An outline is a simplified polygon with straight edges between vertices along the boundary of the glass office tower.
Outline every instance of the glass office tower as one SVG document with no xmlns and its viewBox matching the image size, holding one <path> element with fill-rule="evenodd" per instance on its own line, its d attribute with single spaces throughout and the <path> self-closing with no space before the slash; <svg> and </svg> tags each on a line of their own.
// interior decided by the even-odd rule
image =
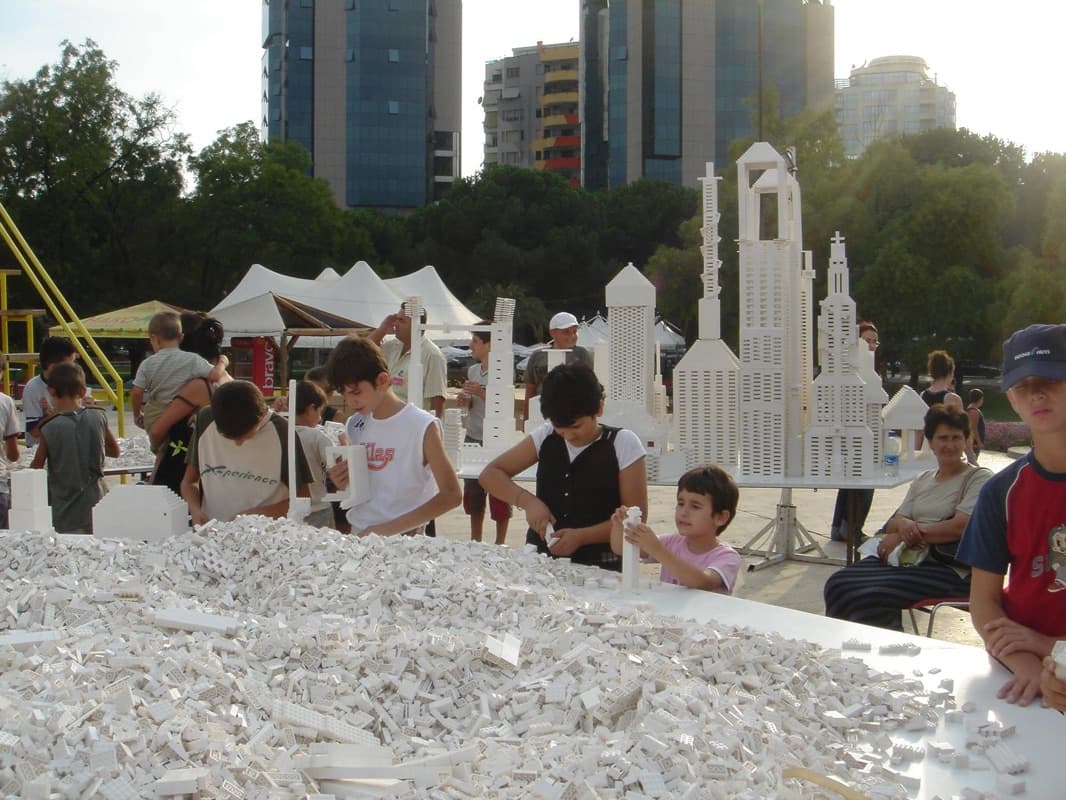
<svg viewBox="0 0 1066 800">
<path fill-rule="evenodd" d="M 439 197 L 460 174 L 461 0 L 263 0 L 263 128 L 268 140 L 298 141 L 312 154 L 313 174 L 329 181 L 339 206 L 402 210 L 416 208 Z"/>
<path fill-rule="evenodd" d="M 755 134 L 753 98 L 759 93 L 760 13 L 761 8 L 763 88 L 776 92 L 781 113 L 788 118 L 806 108 L 829 110 L 833 99 L 833 9 L 830 3 L 813 0 L 580 0 L 582 31 L 582 119 L 605 119 L 600 131 L 588 127 L 583 138 L 583 170 L 588 188 L 621 185 L 645 177 L 694 186 L 707 161 L 725 164 L 732 140 Z"/>
</svg>

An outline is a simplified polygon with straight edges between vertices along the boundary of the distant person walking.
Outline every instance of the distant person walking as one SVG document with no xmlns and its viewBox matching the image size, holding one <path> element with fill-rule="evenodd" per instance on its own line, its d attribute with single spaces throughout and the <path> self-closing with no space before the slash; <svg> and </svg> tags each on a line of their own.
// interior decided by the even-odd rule
<svg viewBox="0 0 1066 800">
<path fill-rule="evenodd" d="M 978 388 L 972 388 L 969 393 L 969 404 L 966 409 L 970 422 L 974 459 L 973 463 L 976 463 L 984 446 L 986 434 L 986 421 L 982 411 L 984 399 L 984 392 Z"/>
<path fill-rule="evenodd" d="M 874 489 L 849 489 L 843 488 L 838 490 L 830 532 L 831 541 L 848 541 L 847 512 L 849 501 L 856 503 L 855 526 L 855 541 L 861 533 L 871 507 L 874 493 Z M 879 334 L 876 326 L 871 321 L 859 321 L 859 337 L 869 350 L 875 352 L 879 346 Z"/>
</svg>

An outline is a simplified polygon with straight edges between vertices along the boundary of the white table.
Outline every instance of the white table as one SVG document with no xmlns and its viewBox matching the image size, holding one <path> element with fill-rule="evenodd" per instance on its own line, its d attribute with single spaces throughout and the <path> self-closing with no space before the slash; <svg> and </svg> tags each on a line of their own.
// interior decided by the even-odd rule
<svg viewBox="0 0 1066 800">
<path fill-rule="evenodd" d="M 917 669 L 927 689 L 936 688 L 942 678 L 953 678 L 957 707 L 970 700 L 978 706 L 973 715 L 994 719 L 1017 728 L 1015 736 L 1004 740 L 1011 750 L 1029 759 L 1032 769 L 1020 776 L 1026 781 L 1026 798 L 1056 798 L 1065 796 L 1062 741 L 1066 733 L 1066 717 L 1037 703 L 1025 708 L 996 699 L 997 690 L 1009 679 L 1009 672 L 978 648 L 905 634 L 717 594 L 660 584 L 624 598 L 631 602 L 651 602 L 659 612 L 703 622 L 712 620 L 838 649 L 845 640 L 856 639 L 871 643 L 871 652 L 847 651 L 873 668 L 912 676 Z M 929 757 L 910 765 L 904 772 L 922 779 L 921 789 L 913 796 L 920 800 L 940 795 L 945 800 L 966 786 L 986 792 L 996 791 L 996 773 L 992 771 L 959 770 Z M 890 737 L 914 742 L 948 741 L 960 752 L 965 751 L 965 725 L 946 725 L 942 719 L 935 734 L 892 731 Z M 892 643 L 911 643 L 922 647 L 918 656 L 879 655 L 878 646 Z M 589 592 L 589 599 L 618 603 L 621 593 L 595 589 Z M 928 671 L 939 667 L 937 675 Z"/>
</svg>

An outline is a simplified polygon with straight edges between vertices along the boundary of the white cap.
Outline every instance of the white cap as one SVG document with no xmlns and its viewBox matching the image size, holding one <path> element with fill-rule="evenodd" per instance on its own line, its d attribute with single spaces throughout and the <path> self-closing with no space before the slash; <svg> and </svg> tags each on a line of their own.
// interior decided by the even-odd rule
<svg viewBox="0 0 1066 800">
<path fill-rule="evenodd" d="M 552 317 L 549 323 L 549 330 L 563 330 L 578 325 L 578 320 L 574 315 L 568 312 L 559 312 Z"/>
</svg>

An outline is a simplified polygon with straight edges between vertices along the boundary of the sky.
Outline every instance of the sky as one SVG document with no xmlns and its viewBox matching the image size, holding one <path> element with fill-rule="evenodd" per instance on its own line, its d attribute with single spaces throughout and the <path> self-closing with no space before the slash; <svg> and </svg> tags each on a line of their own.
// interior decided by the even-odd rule
<svg viewBox="0 0 1066 800">
<path fill-rule="evenodd" d="M 189 134 L 196 151 L 213 141 L 218 131 L 246 120 L 260 120 L 262 7 L 260 0 L 182 0 L 176 3 L 159 0 L 0 0 L 0 80 L 27 79 L 43 65 L 58 61 L 62 39 L 80 43 L 91 37 L 118 66 L 117 85 L 131 96 L 157 93 L 176 111 L 179 128 Z M 835 5 L 835 78 L 847 77 L 851 67 L 884 55 L 904 54 L 924 57 L 933 76 L 957 95 L 957 124 L 983 135 L 990 133 L 1025 147 L 1028 155 L 1044 151 L 1066 152 L 1066 106 L 1056 94 L 1062 33 L 1066 28 L 1066 4 L 1055 0 L 1017 0 L 1007 3 L 984 0 L 836 0 Z M 464 0 L 462 173 L 469 176 L 480 168 L 482 151 L 482 113 L 476 99 L 483 93 L 484 62 L 510 54 L 512 47 L 577 40 L 579 0 Z"/>
</svg>

